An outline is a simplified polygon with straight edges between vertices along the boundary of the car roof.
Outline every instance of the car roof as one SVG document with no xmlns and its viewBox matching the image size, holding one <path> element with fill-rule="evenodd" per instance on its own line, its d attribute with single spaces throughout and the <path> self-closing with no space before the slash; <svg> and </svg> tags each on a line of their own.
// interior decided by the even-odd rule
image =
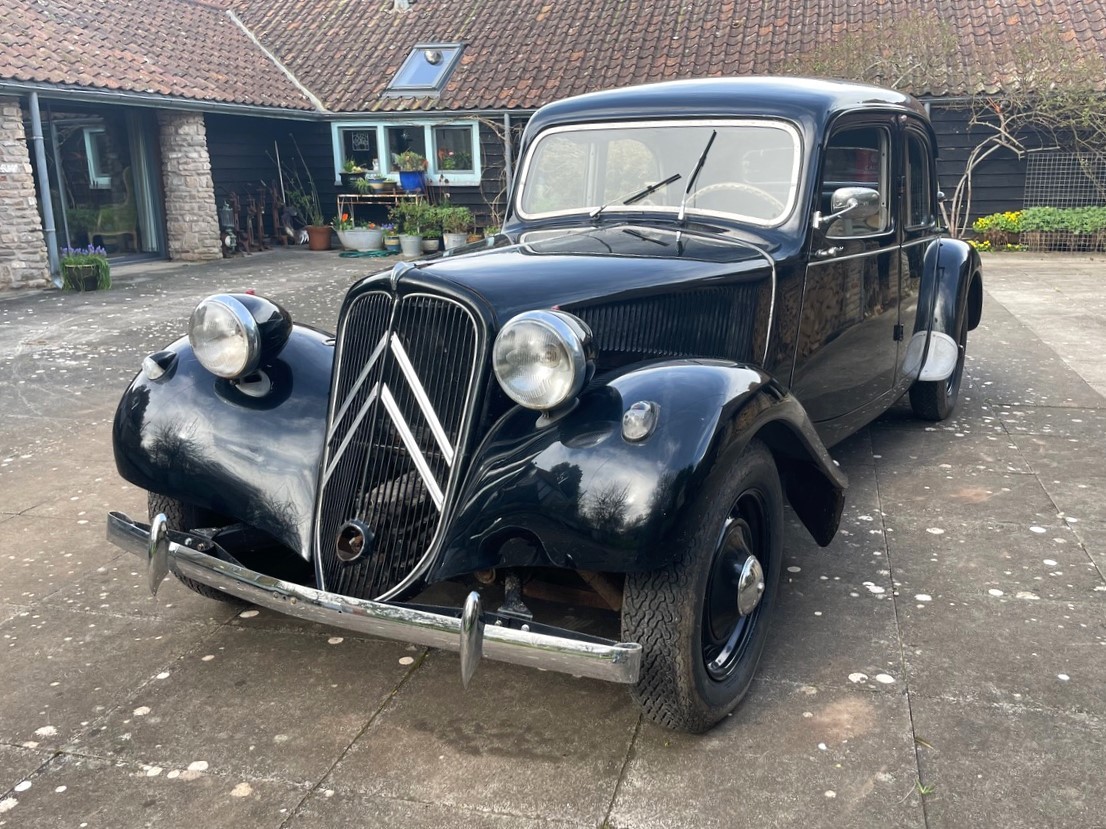
<svg viewBox="0 0 1106 829">
<path fill-rule="evenodd" d="M 774 117 L 788 119 L 819 131 L 841 112 L 869 109 L 897 110 L 914 114 L 928 120 L 924 107 L 910 95 L 872 85 L 812 78 L 747 76 L 675 81 L 614 89 L 568 98 L 542 107 L 528 122 L 524 143 L 545 128 L 567 123 L 626 120 L 662 117 Z"/>
</svg>

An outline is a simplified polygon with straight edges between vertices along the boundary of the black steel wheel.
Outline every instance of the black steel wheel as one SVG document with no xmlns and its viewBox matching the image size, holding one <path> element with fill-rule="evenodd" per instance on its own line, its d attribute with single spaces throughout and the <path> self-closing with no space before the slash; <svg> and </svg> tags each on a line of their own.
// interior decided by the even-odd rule
<svg viewBox="0 0 1106 829">
<path fill-rule="evenodd" d="M 951 375 L 945 380 L 921 382 L 916 382 L 910 387 L 909 397 L 913 412 L 919 419 L 936 422 L 945 420 L 952 414 L 958 401 L 965 366 L 968 326 L 967 315 L 962 308 L 958 325 L 958 335 L 957 339 L 958 351 L 957 363 Z"/>
<path fill-rule="evenodd" d="M 755 440 L 732 462 L 719 465 L 706 481 L 698 506 L 689 517 L 679 558 L 663 570 L 627 575 L 622 613 L 623 638 L 643 644 L 642 675 L 631 692 L 647 716 L 659 725 L 690 732 L 704 732 L 734 709 L 747 693 L 762 654 L 780 580 L 782 561 L 782 492 L 777 468 L 768 449 Z"/>
<path fill-rule="evenodd" d="M 158 513 L 165 513 L 169 529 L 184 531 L 197 528 L 221 526 L 227 523 L 220 515 L 170 497 L 148 492 L 148 512 L 151 521 Z M 188 588 L 203 597 L 234 605 L 244 604 L 239 598 L 175 573 L 175 577 Z"/>
</svg>

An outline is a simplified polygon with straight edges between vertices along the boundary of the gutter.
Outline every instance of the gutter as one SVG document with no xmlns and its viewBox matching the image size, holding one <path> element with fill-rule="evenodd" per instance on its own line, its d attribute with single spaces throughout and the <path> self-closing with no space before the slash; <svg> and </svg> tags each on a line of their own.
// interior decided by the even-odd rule
<svg viewBox="0 0 1106 829">
<path fill-rule="evenodd" d="M 272 118 L 277 117 L 310 121 L 331 120 L 333 113 L 310 110 L 288 109 L 271 106 L 217 102 L 176 97 L 152 93 L 145 93 L 111 90 L 99 90 L 81 87 L 22 81 L 0 80 L 0 94 L 25 95 L 37 93 L 44 97 L 95 103 L 140 106 L 149 108 L 233 114 Z"/>
</svg>

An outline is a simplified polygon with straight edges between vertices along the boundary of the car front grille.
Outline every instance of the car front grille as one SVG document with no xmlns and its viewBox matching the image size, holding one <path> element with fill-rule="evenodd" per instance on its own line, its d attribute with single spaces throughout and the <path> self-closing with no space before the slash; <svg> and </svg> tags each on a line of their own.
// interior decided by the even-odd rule
<svg viewBox="0 0 1106 829">
<path fill-rule="evenodd" d="M 335 388 L 325 450 L 316 521 L 315 539 L 322 587 L 333 592 L 365 598 L 390 598 L 417 581 L 431 552 L 455 478 L 473 402 L 475 373 L 481 356 L 479 331 L 474 316 L 455 300 L 424 294 L 394 296 L 376 290 L 357 297 L 348 309 L 338 345 Z M 372 531 L 371 548 L 354 561 L 341 561 L 335 544 L 342 527 L 350 520 L 358 520 Z"/>
</svg>

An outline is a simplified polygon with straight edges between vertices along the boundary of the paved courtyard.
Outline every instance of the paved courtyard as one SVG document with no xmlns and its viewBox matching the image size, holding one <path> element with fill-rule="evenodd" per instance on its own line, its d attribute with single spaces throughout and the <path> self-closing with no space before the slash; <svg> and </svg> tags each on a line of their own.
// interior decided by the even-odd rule
<svg viewBox="0 0 1106 829">
<path fill-rule="evenodd" d="M 1106 382 L 1106 266 L 1091 257 L 988 256 L 983 324 L 969 339 L 969 361 L 961 405 L 953 421 L 936 425 L 914 421 L 903 405 L 832 451 L 852 481 L 841 534 L 822 550 L 794 525 L 786 538 L 787 571 L 775 628 L 754 690 L 735 714 L 705 737 L 670 733 L 642 721 L 623 688 L 484 661 L 464 692 L 455 655 L 367 638 L 202 599 L 170 580 L 150 599 L 137 561 L 104 542 L 104 515 L 111 508 L 142 516 L 146 497 L 115 475 L 109 437 L 114 405 L 144 355 L 181 334 L 195 300 L 214 291 L 254 288 L 285 304 L 297 320 L 332 329 L 341 291 L 375 262 L 296 250 L 192 267 L 161 265 L 119 269 L 111 292 L 79 295 L 42 292 L 0 301 L 0 827 L 42 827 L 504 827 L 1081 827 L 1106 825 Z"/>
</svg>

